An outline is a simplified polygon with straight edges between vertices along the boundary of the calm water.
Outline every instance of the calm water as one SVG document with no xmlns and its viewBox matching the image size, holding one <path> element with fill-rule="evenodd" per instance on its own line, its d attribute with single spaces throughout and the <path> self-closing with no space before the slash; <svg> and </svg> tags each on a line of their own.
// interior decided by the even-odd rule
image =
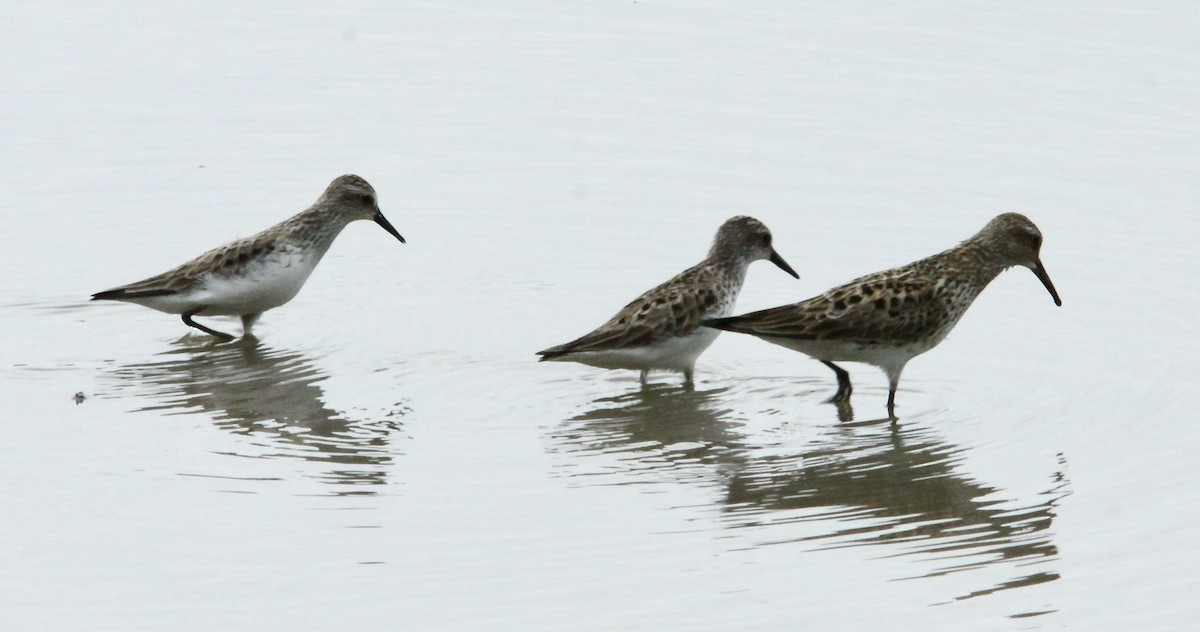
<svg viewBox="0 0 1200 632">
<path fill-rule="evenodd" d="M 0 431 L 0 620 L 11 630 L 312 629 L 762 629 L 1183 630 L 1196 626 L 1200 505 L 1194 470 L 1200 441 L 1191 404 L 1198 371 L 1195 283 L 1200 132 L 1200 12 L 1187 5 L 1136 10 L 1125 3 L 961 4 L 952 9 L 899 9 L 890 4 L 638 3 L 305 6 L 292 3 L 150 7 L 134 3 L 13 5 L 0 11 L 0 143 L 6 229 L 0 237 Z M 1058 309 L 1028 270 L 1008 271 L 985 292 L 945 344 L 908 366 L 898 399 L 899 425 L 882 421 L 887 381 L 875 368 L 853 365 L 853 409 L 824 405 L 836 382 L 818 362 L 747 337 L 724 335 L 700 361 L 694 392 L 666 374 L 641 391 L 634 374 L 535 362 L 533 352 L 590 330 L 638 293 L 701 259 L 720 221 L 745 212 L 765 221 L 800 282 L 763 263 L 753 266 L 738 311 L 795 301 L 864 274 L 946 249 L 1009 209 L 1027 213 L 1045 232 L 1043 259 L 1065 302 Z M 89 293 L 147 276 L 304 209 L 334 176 L 350 171 L 370 179 L 407 246 L 366 222 L 349 227 L 295 301 L 264 316 L 256 340 L 215 346 L 171 317 L 131 305 L 86 303 Z"/>
</svg>

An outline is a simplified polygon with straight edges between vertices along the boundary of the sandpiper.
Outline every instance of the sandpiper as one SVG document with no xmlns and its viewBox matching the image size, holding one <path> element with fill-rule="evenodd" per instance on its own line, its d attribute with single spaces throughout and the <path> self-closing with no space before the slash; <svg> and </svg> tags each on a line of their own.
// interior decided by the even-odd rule
<svg viewBox="0 0 1200 632">
<path fill-rule="evenodd" d="M 795 278 L 799 276 L 773 248 L 771 232 L 759 221 L 749 216 L 736 216 L 726 221 L 719 229 L 707 257 L 703 261 L 633 300 L 608 321 L 593 331 L 573 341 L 538 352 L 541 361 L 571 361 L 601 368 L 639 370 L 642 384 L 646 384 L 649 371 L 658 369 L 682 372 L 688 386 L 692 383 L 695 360 L 715 339 L 719 332 L 698 327 L 702 319 L 729 315 L 743 284 L 749 263 L 765 258 Z"/>
<path fill-rule="evenodd" d="M 285 221 L 254 235 L 211 250 L 169 271 L 141 281 L 94 294 L 91 300 L 116 300 L 134 303 L 167 313 L 181 314 L 183 323 L 224 340 L 230 340 L 234 337 L 193 321 L 193 316 L 236 315 L 241 317 L 244 334 L 248 336 L 254 323 L 264 311 L 280 306 L 295 296 L 339 233 L 353 220 L 371 219 L 404 244 L 404 239 L 379 210 L 374 188 L 360 176 L 345 175 L 335 179 L 311 207 Z"/>
<path fill-rule="evenodd" d="M 882 368 L 889 380 L 888 414 L 894 419 L 895 396 L 901 372 L 910 359 L 933 348 L 946 337 L 981 291 L 1002 271 L 1017 265 L 1031 269 L 1049 292 L 1057 306 L 1063 304 L 1040 259 L 1041 233 L 1029 219 L 1018 213 L 1004 213 L 991 220 L 980 232 L 953 248 L 910 264 L 862 277 L 801 302 L 733 317 L 704 320 L 704 326 L 747 334 L 807 354 L 835 371 L 839 387 L 830 402 L 847 402 L 852 390 L 849 374 L 834 361 L 864 362 Z"/>
</svg>

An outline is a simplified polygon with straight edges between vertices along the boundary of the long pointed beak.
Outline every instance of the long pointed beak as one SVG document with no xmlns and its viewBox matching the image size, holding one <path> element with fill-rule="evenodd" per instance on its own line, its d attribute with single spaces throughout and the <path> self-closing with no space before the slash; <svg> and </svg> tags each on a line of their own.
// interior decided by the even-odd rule
<svg viewBox="0 0 1200 632">
<path fill-rule="evenodd" d="M 384 216 L 381 211 L 377 211 L 373 217 L 373 221 L 378 224 L 402 243 L 406 243 L 406 241 Z"/>
<path fill-rule="evenodd" d="M 778 267 L 792 276 L 799 279 L 799 275 L 776 251 L 772 250 L 769 260 Z"/>
<path fill-rule="evenodd" d="M 1040 259 L 1036 259 L 1036 267 L 1032 270 L 1052 296 L 1056 305 L 1061 306 L 1062 302 L 1053 284 Z"/>
</svg>

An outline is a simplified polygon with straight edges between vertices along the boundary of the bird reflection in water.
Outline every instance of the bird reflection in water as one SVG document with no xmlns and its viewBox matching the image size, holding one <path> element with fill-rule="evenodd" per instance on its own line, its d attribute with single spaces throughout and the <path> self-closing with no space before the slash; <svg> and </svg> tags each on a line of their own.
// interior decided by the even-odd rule
<svg viewBox="0 0 1200 632">
<path fill-rule="evenodd" d="M 596 400 L 594 408 L 573 418 L 554 432 L 562 451 L 617 455 L 622 464 L 621 470 L 643 473 L 655 472 L 675 478 L 694 476 L 711 478 L 707 465 L 721 466 L 737 460 L 728 450 L 738 442 L 737 428 L 723 418 L 729 414 L 720 397 L 728 389 L 694 390 L 652 385 L 646 388 Z M 695 470 L 691 466 L 705 464 L 705 469 Z M 614 473 L 610 467 L 602 473 Z"/>
<path fill-rule="evenodd" d="M 395 418 L 404 411 L 383 412 L 379 419 L 351 419 L 325 405 L 320 383 L 328 377 L 301 353 L 267 348 L 251 336 L 226 345 L 196 344 L 185 336 L 172 350 L 160 354 L 155 361 L 121 366 L 112 371 L 126 389 L 155 401 L 136 410 L 183 414 L 204 411 L 221 429 L 250 438 L 250 443 L 234 455 L 258 458 L 296 458 L 330 465 L 318 478 L 327 482 L 341 485 L 368 486 L 386 484 L 386 469 L 394 456 L 388 441 L 401 425 Z M 373 493 L 365 489 L 340 493 Z"/>
<path fill-rule="evenodd" d="M 897 426 L 887 419 L 856 424 L 842 424 L 832 428 L 796 454 L 751 459 L 727 483 L 726 509 L 730 527 L 779 527 L 788 523 L 831 522 L 837 526 L 824 534 L 771 540 L 771 544 L 792 541 L 823 542 L 829 547 L 865 545 L 890 545 L 901 548 L 901 554 L 920 556 L 938 565 L 926 577 L 1002 564 L 1028 569 L 1032 564 L 1056 561 L 1058 552 L 1049 532 L 1058 502 L 1068 493 L 1066 477 L 1059 471 L 1032 504 L 1003 500 L 1003 491 L 956 473 L 955 465 L 965 458 L 962 449 L 944 442 L 931 431 L 914 425 Z M 958 596 L 964 598 L 1058 579 L 1059 573 L 1050 570 L 1028 573 L 995 586 Z"/>
<path fill-rule="evenodd" d="M 597 400 L 591 409 L 569 420 L 554 432 L 560 451 L 607 460 L 599 469 L 571 460 L 572 475 L 607 475 L 607 483 L 679 481 L 700 482 L 719 489 L 723 520 L 729 529 L 743 529 L 761 546 L 801 543 L 826 548 L 887 545 L 934 568 L 918 576 L 928 577 L 1003 565 L 1014 570 L 1016 575 L 1001 583 L 954 596 L 960 599 L 1056 580 L 1058 572 L 1043 569 L 1059 557 L 1050 529 L 1058 503 L 1067 493 L 1068 482 L 1060 471 L 1034 499 L 1006 501 L 1004 491 L 973 480 L 956 470 L 966 453 L 918 424 L 897 425 L 886 419 L 818 426 L 798 440 L 794 429 L 777 435 L 774 443 L 762 444 L 764 432 L 743 430 L 746 422 L 732 420 L 727 389 L 694 392 L 662 389 Z M 842 421 L 854 417 L 848 406 L 837 412 Z M 822 525 L 814 536 L 812 525 Z"/>
</svg>

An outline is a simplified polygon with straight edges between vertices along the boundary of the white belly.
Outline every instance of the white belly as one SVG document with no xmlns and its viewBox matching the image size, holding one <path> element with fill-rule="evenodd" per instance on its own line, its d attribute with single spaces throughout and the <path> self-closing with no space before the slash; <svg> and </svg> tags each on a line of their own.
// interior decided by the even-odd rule
<svg viewBox="0 0 1200 632">
<path fill-rule="evenodd" d="M 913 344 L 893 345 L 864 345 L 853 343 L 826 341 L 799 340 L 786 338 L 775 338 L 763 336 L 763 340 L 806 354 L 818 360 L 833 362 L 860 362 L 881 367 L 901 366 L 912 358 L 933 348 L 938 341 L 928 340 Z"/>
<path fill-rule="evenodd" d="M 556 359 L 576 362 L 600 368 L 615 369 L 689 371 L 693 368 L 698 357 L 714 342 L 720 331 L 702 327 L 687 336 L 668 338 L 654 344 L 624 349 L 571 353 Z"/>
<path fill-rule="evenodd" d="M 243 273 L 233 276 L 221 276 L 211 275 L 200 280 L 192 290 L 169 296 L 144 298 L 136 301 L 148 307 L 169 313 L 185 313 L 203 307 L 198 315 L 239 315 L 260 313 L 279 306 L 291 300 L 299 291 L 315 267 L 315 261 L 296 252 L 283 252 L 257 263 L 252 263 L 243 268 Z"/>
</svg>

